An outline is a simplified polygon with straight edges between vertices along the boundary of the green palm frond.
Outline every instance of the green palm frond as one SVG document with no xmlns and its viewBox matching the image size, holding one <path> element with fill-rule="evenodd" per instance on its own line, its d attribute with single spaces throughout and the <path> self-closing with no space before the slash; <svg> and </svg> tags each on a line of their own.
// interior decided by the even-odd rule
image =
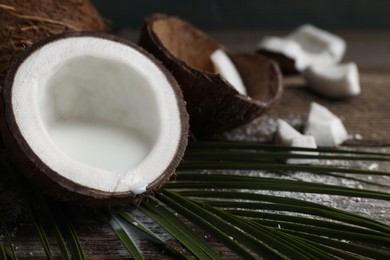
<svg viewBox="0 0 390 260">
<path fill-rule="evenodd" d="M 164 228 L 168 232 L 181 242 L 188 250 L 201 259 L 218 259 L 220 258 L 217 252 L 215 252 L 213 248 L 197 235 L 188 227 L 184 224 L 173 214 L 167 210 L 150 200 L 151 201 L 145 202 L 140 205 L 140 209 L 144 212 Z"/>
<path fill-rule="evenodd" d="M 0 240 L 0 257 L 1 255 L 3 259 L 7 259 L 8 257 L 12 259 L 17 259 L 13 244 L 11 238 L 10 234 L 9 234 L 7 226 L 5 222 L 1 218 L 1 224 L 2 230 L 5 236 L 10 248 L 10 252 L 7 248 L 6 249 Z"/>
<path fill-rule="evenodd" d="M 0 255 L 1 259 L 7 259 L 7 253 L 1 241 L 0 242 Z"/>
<path fill-rule="evenodd" d="M 123 223 L 116 214 L 112 213 L 113 212 L 108 212 L 109 216 L 109 223 L 111 227 L 123 244 L 135 260 L 141 260 L 143 259 L 142 254 L 133 236 L 127 231 L 126 227 L 124 227 Z"/>
<path fill-rule="evenodd" d="M 390 154 L 349 149 L 331 149 L 327 148 L 309 149 L 270 145 L 251 142 L 199 141 L 190 143 L 184 159 L 174 179 L 167 183 L 165 187 L 137 205 L 100 211 L 124 246 L 135 259 L 143 259 L 143 252 L 137 245 L 137 236 L 133 236 L 130 227 L 139 232 L 154 246 L 179 259 L 186 259 L 193 256 L 200 259 L 222 259 L 221 254 L 200 235 L 192 229 L 194 225 L 244 259 L 272 258 L 321 259 L 359 259 L 363 258 L 390 259 L 390 226 L 380 221 L 351 212 L 301 198 L 283 194 L 314 194 L 360 198 L 390 201 L 389 184 L 363 178 L 367 176 L 390 177 L 390 172 L 381 170 L 370 170 L 361 166 L 360 161 L 390 163 Z M 20 190 L 47 257 L 53 258 L 53 243 L 49 243 L 48 234 L 55 237 L 56 245 L 63 259 L 85 259 L 80 240 L 73 225 L 66 216 L 66 211 L 61 203 L 50 201 L 18 178 L 14 182 L 24 187 Z M 134 216 L 133 211 L 146 215 L 179 242 L 174 245 L 162 239 Z M 12 259 L 16 258 L 10 235 L 0 242 L 0 256 Z M 337 181 L 336 183 L 316 182 L 314 177 L 308 181 L 295 178 L 293 174 L 302 172 L 315 176 L 328 176 Z M 286 164 L 285 160 L 292 159 L 313 159 L 314 164 Z M 2 157 L 2 169 L 15 175 L 15 170 Z M 344 179 L 370 188 L 354 188 L 343 184 Z M 3 220 L 2 229 L 7 230 Z"/>
<path fill-rule="evenodd" d="M 54 214 L 54 219 L 56 223 L 52 223 L 53 226 L 58 225 L 61 231 L 57 230 L 59 234 L 56 236 L 60 237 L 61 233 L 64 235 L 71 251 L 71 259 L 77 259 L 82 260 L 86 259 L 78 237 L 75 229 L 70 221 L 68 220 L 66 212 L 62 209 L 64 208 L 58 205 L 59 204 L 52 203 L 50 206 Z M 63 246 L 65 246 L 65 242 L 63 242 Z"/>
<path fill-rule="evenodd" d="M 197 141 L 195 142 L 190 142 L 188 146 L 186 153 L 190 152 L 195 149 L 201 149 L 206 152 L 211 149 L 213 150 L 224 149 L 225 151 L 234 150 L 245 150 L 254 152 L 259 151 L 270 151 L 274 152 L 281 151 L 300 151 L 313 152 L 328 153 L 336 155 L 339 154 L 348 154 L 352 156 L 365 155 L 368 157 L 374 157 L 378 156 L 390 159 L 390 153 L 384 153 L 365 151 L 361 151 L 351 148 L 326 148 L 322 147 L 314 148 L 308 148 L 287 146 L 261 143 L 256 142 L 236 141 Z"/>
<path fill-rule="evenodd" d="M 129 213 L 122 209 L 117 209 L 117 214 L 130 224 L 136 228 L 144 234 L 148 236 L 148 238 L 153 244 L 162 249 L 166 252 L 178 259 L 187 259 L 187 257 L 181 253 L 176 249 L 164 241 L 146 227 Z M 184 228 L 180 230 L 181 231 L 185 230 L 184 229 Z M 190 247 L 193 244 L 189 244 Z"/>
<path fill-rule="evenodd" d="M 73 253 L 72 254 L 73 259 L 82 259 L 83 253 L 76 234 L 67 221 L 63 214 L 54 216 L 53 212 L 48 203 L 41 193 L 37 191 L 32 187 L 23 179 L 18 171 L 7 161 L 6 161 L 4 156 L 0 156 L 1 167 L 4 173 L 6 173 L 12 181 L 16 190 L 23 201 L 23 203 L 29 214 L 30 219 L 38 235 L 47 258 L 50 259 L 54 259 L 48 234 L 52 235 L 55 237 L 62 259 L 71 259 L 67 245 L 69 243 Z M 67 231 L 68 241 L 65 241 L 64 236 L 60 228 L 60 222 Z M 73 249 L 78 246 L 77 253 Z M 9 240 L 11 244 L 10 237 Z"/>
</svg>

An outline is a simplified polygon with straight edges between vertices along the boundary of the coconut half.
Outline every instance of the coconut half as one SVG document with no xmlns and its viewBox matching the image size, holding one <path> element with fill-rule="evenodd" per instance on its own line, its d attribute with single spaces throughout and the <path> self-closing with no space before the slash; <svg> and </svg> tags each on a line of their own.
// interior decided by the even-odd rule
<svg viewBox="0 0 390 260">
<path fill-rule="evenodd" d="M 225 131 L 245 124 L 260 116 L 272 106 L 281 95 L 282 89 L 281 73 L 277 64 L 272 60 L 260 55 L 244 54 L 232 54 L 222 45 L 198 29 L 178 18 L 156 14 L 147 18 L 140 36 L 139 44 L 161 61 L 172 73 L 181 86 L 190 116 L 191 131 L 197 136 L 208 135 Z M 212 53 L 220 49 L 226 53 L 239 73 L 245 87 L 247 95 L 240 94 L 235 87 L 215 71 L 211 58 Z"/>
<path fill-rule="evenodd" d="M 101 34 L 89 33 L 69 33 L 52 37 L 29 48 L 16 59 L 7 75 L 6 82 L 1 94 L 2 102 L 2 134 L 8 152 L 19 168 L 35 183 L 54 196 L 63 199 L 91 205 L 108 204 L 118 204 L 135 201 L 142 194 L 150 193 L 164 183 L 174 172 L 182 157 L 187 143 L 188 125 L 188 118 L 180 89 L 176 82 L 160 63 L 138 47 L 119 38 Z"/>
</svg>

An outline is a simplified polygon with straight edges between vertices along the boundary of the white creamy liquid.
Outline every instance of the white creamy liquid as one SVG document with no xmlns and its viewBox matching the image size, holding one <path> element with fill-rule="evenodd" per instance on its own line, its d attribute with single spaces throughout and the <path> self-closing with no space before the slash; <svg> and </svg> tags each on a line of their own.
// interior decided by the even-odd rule
<svg viewBox="0 0 390 260">
<path fill-rule="evenodd" d="M 146 157 L 151 148 L 146 138 L 136 131 L 122 127 L 100 122 L 89 122 L 70 120 L 55 122 L 48 130 L 49 134 L 54 142 L 65 154 L 74 159 L 81 162 L 95 167 L 113 172 L 123 173 L 125 171 L 133 168 Z"/>
</svg>

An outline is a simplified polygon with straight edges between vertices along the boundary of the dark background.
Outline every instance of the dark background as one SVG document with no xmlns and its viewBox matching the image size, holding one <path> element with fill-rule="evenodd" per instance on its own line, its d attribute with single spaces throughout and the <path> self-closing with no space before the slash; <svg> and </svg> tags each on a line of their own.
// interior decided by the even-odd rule
<svg viewBox="0 0 390 260">
<path fill-rule="evenodd" d="M 92 0 L 99 10 L 101 14 L 111 20 L 114 27 L 137 29 L 141 26 L 146 15 L 156 12 L 179 16 L 199 27 L 209 30 L 232 29 L 261 29 L 265 28 L 280 29 L 290 29 L 307 22 L 328 29 L 357 29 L 361 30 L 380 29 L 390 29 L 390 0 L 264 0 L 150 0 Z"/>
</svg>

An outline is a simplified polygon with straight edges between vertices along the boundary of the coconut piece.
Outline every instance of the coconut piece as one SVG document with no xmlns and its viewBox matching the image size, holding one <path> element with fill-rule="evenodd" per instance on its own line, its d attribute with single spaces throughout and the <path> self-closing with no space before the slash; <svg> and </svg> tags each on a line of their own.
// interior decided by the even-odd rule
<svg viewBox="0 0 390 260">
<path fill-rule="evenodd" d="M 321 29 L 307 24 L 299 27 L 290 34 L 283 38 L 275 37 L 267 37 L 260 42 L 257 47 L 258 52 L 276 59 L 279 63 L 283 71 L 291 73 L 301 72 L 311 64 L 319 62 L 333 64 L 338 63 L 342 58 L 345 52 L 346 44 L 344 40 L 337 36 Z"/>
<path fill-rule="evenodd" d="M 107 32 L 108 29 L 105 23 L 89 0 L 69 0 L 65 1 L 51 0 L 2 0 L 0 7 L 0 41 L 2 44 L 0 46 L 0 87 L 2 87 L 5 76 L 9 68 L 11 62 L 15 55 L 34 43 L 47 37 L 56 34 L 68 31 L 86 31 Z"/>
<path fill-rule="evenodd" d="M 291 144 L 292 147 L 317 148 L 317 146 L 314 137 L 309 135 L 301 135 L 301 136 L 293 138 Z M 287 165 L 288 164 L 314 164 L 318 162 L 318 160 L 316 159 L 311 159 L 295 158 L 291 158 L 286 160 Z M 295 151 L 290 152 L 294 154 L 310 155 L 314 155 L 314 156 L 318 155 L 318 152 L 311 152 Z"/>
<path fill-rule="evenodd" d="M 327 97 L 338 98 L 342 98 L 354 96 L 359 95 L 361 91 L 360 87 L 359 78 L 359 74 L 358 69 L 355 63 L 346 63 L 338 65 L 332 64 L 317 63 L 311 65 L 303 71 L 303 75 L 307 81 L 311 89 L 320 94 Z"/>
<path fill-rule="evenodd" d="M 257 48 L 257 52 L 277 61 L 284 73 L 288 74 L 297 72 L 297 67 L 302 67 L 306 66 L 307 61 L 302 59 L 306 56 L 301 53 L 303 52 L 300 45 L 297 42 L 279 37 L 268 36 L 263 38 L 258 44 Z"/>
<path fill-rule="evenodd" d="M 49 38 L 30 47 L 16 59 L 7 75 L 5 85 L 0 94 L 4 106 L 1 107 L 1 129 L 4 142 L 10 156 L 21 171 L 43 190 L 58 198 L 90 205 L 109 205 L 136 202 L 140 197 L 151 193 L 165 183 L 174 172 L 182 157 L 187 143 L 188 127 L 188 118 L 180 88 L 174 79 L 161 64 L 150 55 L 135 45 L 116 37 L 94 33 L 68 33 Z"/>
<path fill-rule="evenodd" d="M 300 133 L 294 128 L 285 121 L 281 119 L 278 119 L 278 124 L 277 129 L 275 133 L 275 143 L 284 145 L 291 146 L 293 138 L 299 137 L 303 135 Z"/>
<path fill-rule="evenodd" d="M 282 92 L 282 84 L 280 70 L 275 62 L 261 55 L 243 54 L 233 54 L 228 52 L 225 47 L 198 29 L 176 17 L 169 17 L 158 13 L 147 18 L 140 35 L 139 44 L 156 57 L 171 71 L 181 87 L 187 104 L 187 109 L 190 115 L 191 130 L 195 136 L 209 135 L 215 133 L 220 133 L 248 123 L 266 112 L 279 98 Z M 214 72 L 214 68 L 210 58 L 211 54 L 218 49 L 224 50 L 232 61 L 239 73 L 247 90 L 248 97 L 242 95 L 230 84 L 219 75 Z"/>
<path fill-rule="evenodd" d="M 309 24 L 306 24 L 299 27 L 285 38 L 296 41 L 302 48 L 304 50 L 310 53 L 319 54 L 324 53 L 328 53 L 331 57 L 331 63 L 337 63 L 341 61 L 345 53 L 346 48 L 346 44 L 344 40 L 340 37 L 336 35 L 321 29 Z"/>
<path fill-rule="evenodd" d="M 340 118 L 339 118 L 328 109 L 318 103 L 312 102 L 307 122 L 304 133 L 307 134 L 312 135 L 315 139 L 318 146 L 334 147 L 339 145 L 348 139 L 348 134 Z"/>
<path fill-rule="evenodd" d="M 247 95 L 246 89 L 238 72 L 233 63 L 228 56 L 223 50 L 219 49 L 218 49 L 211 54 L 210 58 L 212 62 L 216 72 L 218 73 L 228 81 L 239 93 L 243 95 Z"/>
<path fill-rule="evenodd" d="M 286 122 L 284 120 L 278 119 L 278 125 L 277 130 L 275 133 L 275 143 L 294 147 L 313 148 L 317 148 L 315 140 L 313 136 L 303 135 L 296 130 Z M 286 163 L 291 164 L 308 164 L 317 162 L 317 159 L 309 159 L 291 158 L 286 160 Z M 300 154 L 313 155 L 318 155 L 318 152 L 311 152 L 293 151 L 292 153 Z"/>
</svg>

